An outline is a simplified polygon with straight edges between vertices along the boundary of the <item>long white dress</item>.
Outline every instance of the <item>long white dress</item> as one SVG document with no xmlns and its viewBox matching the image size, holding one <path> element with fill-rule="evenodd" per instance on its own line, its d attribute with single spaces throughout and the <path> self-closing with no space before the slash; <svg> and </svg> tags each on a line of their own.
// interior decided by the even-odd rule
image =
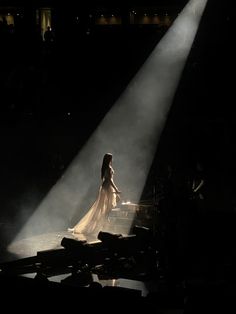
<svg viewBox="0 0 236 314">
<path fill-rule="evenodd" d="M 102 180 L 102 183 L 99 189 L 98 197 L 85 216 L 75 225 L 73 229 L 73 233 L 80 234 L 78 233 L 85 234 L 95 234 L 99 233 L 106 222 L 109 214 L 112 209 L 116 207 L 116 199 L 117 195 L 115 192 L 115 190 L 111 184 L 111 180 L 113 180 L 114 169 L 110 166 L 105 172 L 104 176 Z"/>
</svg>

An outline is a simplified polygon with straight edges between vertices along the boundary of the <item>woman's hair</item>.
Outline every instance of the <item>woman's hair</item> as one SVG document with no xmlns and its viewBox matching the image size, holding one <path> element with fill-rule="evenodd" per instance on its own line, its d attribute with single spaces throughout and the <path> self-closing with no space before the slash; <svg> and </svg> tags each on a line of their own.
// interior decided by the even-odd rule
<svg viewBox="0 0 236 314">
<path fill-rule="evenodd" d="M 103 161 L 101 169 L 101 178 L 103 179 L 105 174 L 105 170 L 109 168 L 110 163 L 112 160 L 112 154 L 110 153 L 106 153 L 103 158 Z"/>
</svg>

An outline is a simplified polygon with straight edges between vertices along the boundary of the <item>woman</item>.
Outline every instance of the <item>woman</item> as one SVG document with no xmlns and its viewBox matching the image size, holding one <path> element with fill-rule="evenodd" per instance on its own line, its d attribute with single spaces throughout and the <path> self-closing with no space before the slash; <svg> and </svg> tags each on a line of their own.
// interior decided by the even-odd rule
<svg viewBox="0 0 236 314">
<path fill-rule="evenodd" d="M 87 214 L 76 224 L 74 228 L 68 230 L 74 232 L 72 233 L 92 234 L 98 233 L 102 228 L 105 223 L 112 208 L 116 207 L 117 200 L 119 199 L 119 194 L 121 193 L 118 189 L 113 180 L 114 171 L 112 167 L 112 154 L 106 153 L 103 158 L 103 161 L 101 169 L 101 175 L 102 183 L 100 187 L 98 196 L 95 202 L 89 210 Z"/>
</svg>

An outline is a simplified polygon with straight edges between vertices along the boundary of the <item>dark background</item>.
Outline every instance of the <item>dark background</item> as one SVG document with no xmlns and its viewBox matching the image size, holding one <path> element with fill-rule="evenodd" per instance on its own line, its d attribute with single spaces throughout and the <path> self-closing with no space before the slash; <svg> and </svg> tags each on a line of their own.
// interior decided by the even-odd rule
<svg viewBox="0 0 236 314">
<path fill-rule="evenodd" d="M 93 2 L 76 7 L 56 6 L 57 35 L 55 41 L 49 48 L 38 42 L 32 34 L 29 25 L 31 8 L 25 3 L 24 8 L 29 10 L 28 20 L 20 37 L 12 41 L 2 36 L 1 54 L 0 91 L 1 98 L 0 121 L 1 150 L 0 161 L 1 184 L 0 189 L 1 201 L 0 218 L 3 223 L 17 223 L 18 212 L 25 203 L 28 208 L 34 208 L 60 176 L 89 137 L 92 132 L 165 33 L 166 29 L 158 30 L 151 28 L 132 28 L 125 24 L 121 27 L 101 30 L 91 29 L 90 35 L 86 34 L 87 22 L 83 23 L 81 28 L 75 29 L 71 20 L 73 10 L 88 11 L 95 6 L 110 6 L 106 1 L 98 3 Z M 202 163 L 206 182 L 205 187 L 205 230 L 214 230 L 209 245 L 222 243 L 220 251 L 225 247 L 225 243 L 233 243 L 234 236 L 235 188 L 235 107 L 234 94 L 235 56 L 233 10 L 229 1 L 209 1 L 183 74 L 151 169 L 143 197 L 150 195 L 161 167 L 169 162 L 173 167 L 179 181 L 198 160 Z M 179 12 L 187 1 L 160 1 Z M 129 5 L 117 1 L 114 5 L 125 9 Z M 142 1 L 132 1 L 131 5 L 143 5 Z"/>
</svg>

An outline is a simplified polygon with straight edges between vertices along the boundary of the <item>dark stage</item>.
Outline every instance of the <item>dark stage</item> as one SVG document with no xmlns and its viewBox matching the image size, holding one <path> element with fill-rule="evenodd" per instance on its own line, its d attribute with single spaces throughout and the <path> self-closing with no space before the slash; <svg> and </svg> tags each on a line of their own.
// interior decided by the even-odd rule
<svg viewBox="0 0 236 314">
<path fill-rule="evenodd" d="M 150 231 L 148 249 L 137 234 L 141 246 L 130 246 L 126 253 L 118 251 L 114 253 L 106 242 L 102 248 L 98 237 L 74 237 L 67 229 L 75 224 L 80 216 L 66 207 L 62 213 L 58 211 L 64 224 L 53 225 L 53 212 L 45 224 L 36 228 L 27 236 L 21 234 L 22 229 L 29 226 L 29 222 L 48 195 L 66 175 L 67 170 L 114 105 L 155 47 L 167 33 L 188 1 L 128 1 L 125 5 L 120 1 L 101 1 L 67 7 L 45 0 L 42 5 L 38 0 L 32 8 L 23 2 L 9 5 L 0 0 L 0 38 L 1 46 L 0 93 L 1 97 L 0 120 L 1 153 L 0 158 L 1 175 L 0 197 L 0 268 L 3 275 L 0 285 L 30 288 L 33 281 L 37 290 L 36 274 L 42 275 L 38 254 L 45 259 L 49 275 L 39 279 L 39 287 L 45 289 L 62 285 L 62 295 L 67 288 L 74 295 L 74 289 L 87 287 L 93 282 L 100 283 L 102 287 L 119 287 L 118 295 L 127 292 L 131 299 L 145 308 L 154 305 L 161 314 L 173 309 L 177 313 L 202 313 L 206 308 L 202 305 L 206 300 L 209 307 L 216 305 L 224 307 L 234 299 L 236 249 L 234 244 L 236 216 L 235 177 L 236 173 L 234 81 L 235 69 L 235 56 L 233 10 L 230 1 L 208 0 L 195 38 L 181 75 L 157 146 L 138 202 L 129 197 L 129 190 L 121 186 L 121 201 L 131 200 L 131 204 L 120 202 L 112 212 L 104 230 L 110 234 L 120 234 L 128 239 L 135 231 L 135 226 L 142 228 L 141 234 L 145 238 Z M 87 245 L 92 245 L 92 252 L 105 257 L 100 261 L 86 263 L 74 268 L 74 258 L 64 260 L 60 255 L 65 250 L 60 243 L 65 238 L 75 241 L 87 241 Z M 38 35 L 35 22 L 38 14 L 48 14 L 42 7 L 50 8 L 53 39 L 48 41 Z M 109 278 L 100 278 L 94 271 L 100 264 L 105 265 L 112 256 L 115 262 L 123 263 L 113 272 L 112 267 L 103 269 L 102 275 L 107 274 Z M 82 283 L 81 278 L 70 282 L 65 280 L 80 268 L 93 275 L 92 281 Z M 188 189 L 191 180 L 204 182 L 197 199 Z M 128 131 L 132 129 L 135 120 L 129 112 L 129 116 L 117 116 L 116 123 L 118 131 L 124 120 L 129 120 Z M 171 18 L 167 24 L 151 24 L 158 12 Z M 77 190 L 72 185 L 67 202 L 75 208 Z M 89 206 L 96 192 L 93 188 L 84 196 L 85 207 Z M 132 136 L 128 133 L 115 148 L 114 165 L 120 148 Z M 63 265 L 56 266 L 54 275 L 51 260 L 57 252 Z M 149 124 L 148 118 L 138 131 L 143 135 Z M 115 175 L 120 172 L 128 172 L 123 164 L 119 169 L 115 169 Z M 20 268 L 11 261 L 22 261 Z M 89 185 L 89 178 L 83 181 L 83 186 Z M 35 257 L 29 265 L 28 257 Z M 140 172 L 145 168 L 140 161 Z M 116 18 L 116 24 L 111 24 L 112 18 Z M 10 26 L 12 15 L 15 24 Z"/>
</svg>

